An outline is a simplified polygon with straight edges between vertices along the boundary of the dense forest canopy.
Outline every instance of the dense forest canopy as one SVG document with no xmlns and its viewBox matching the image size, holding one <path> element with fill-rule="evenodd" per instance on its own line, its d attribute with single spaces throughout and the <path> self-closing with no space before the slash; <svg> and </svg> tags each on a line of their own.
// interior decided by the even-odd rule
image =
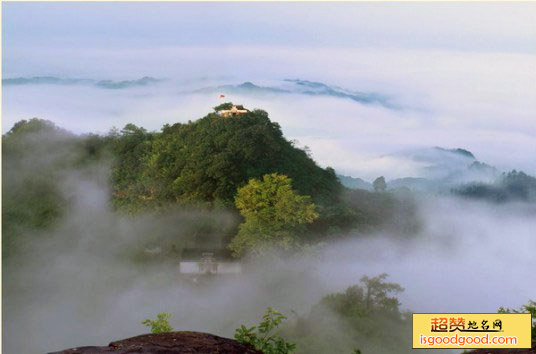
<svg viewBox="0 0 536 354">
<path fill-rule="evenodd" d="M 166 125 L 158 132 L 151 132 L 130 123 L 120 130 L 115 128 L 105 135 L 75 135 L 56 126 L 51 122 L 35 118 L 18 122 L 3 138 L 4 195 L 3 224 L 5 239 L 9 245 L 23 229 L 44 229 L 52 226 L 69 206 L 69 198 L 62 193 L 62 178 L 73 172 L 89 174 L 89 167 L 98 166 L 107 172 L 110 205 L 119 213 L 130 215 L 149 212 L 158 213 L 177 206 L 207 210 L 229 210 L 236 215 L 236 225 L 227 231 L 227 244 L 239 230 L 238 226 L 244 219 L 235 203 L 238 191 L 253 181 L 275 173 L 288 179 L 291 188 L 299 198 L 309 198 L 318 216 L 303 224 L 299 232 L 308 237 L 290 237 L 312 243 L 331 238 L 368 231 L 381 227 L 394 229 L 401 234 L 409 234 L 419 228 L 412 193 L 407 191 L 394 191 L 385 186 L 381 176 L 376 181 L 376 190 L 372 192 L 361 189 L 350 190 L 342 186 L 332 168 L 322 168 L 304 151 L 285 138 L 279 125 L 269 119 L 267 112 L 257 109 L 232 117 L 222 117 L 216 112 L 219 108 L 233 106 L 230 102 L 219 106 L 211 113 L 195 121 Z M 455 192 L 465 196 L 477 197 L 491 190 L 501 199 L 505 190 L 508 195 L 527 200 L 532 198 L 534 178 L 516 171 L 504 175 L 500 186 L 486 185 L 473 186 Z M 292 225 L 283 225 L 280 230 L 290 230 Z"/>
<path fill-rule="evenodd" d="M 315 201 L 326 203 L 334 201 L 342 187 L 339 183 L 332 169 L 322 169 L 302 150 L 295 147 L 283 137 L 280 126 L 276 123 L 270 121 L 266 112 L 261 110 L 255 110 L 234 118 L 222 118 L 214 112 L 194 122 L 165 125 L 160 133 L 148 133 L 143 129 L 130 124 L 122 130 L 115 145 L 118 162 L 114 169 L 114 199 L 118 206 L 130 208 L 142 207 L 155 202 L 202 203 L 221 205 L 232 205 L 234 196 L 238 188 L 244 185 L 252 178 L 261 178 L 263 175 L 276 172 L 292 178 L 294 186 L 299 193 L 312 196 Z"/>
</svg>

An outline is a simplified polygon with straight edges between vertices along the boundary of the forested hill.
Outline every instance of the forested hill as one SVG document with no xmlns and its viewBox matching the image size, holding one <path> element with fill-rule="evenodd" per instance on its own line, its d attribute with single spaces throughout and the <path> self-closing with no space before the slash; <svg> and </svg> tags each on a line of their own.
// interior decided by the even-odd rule
<svg viewBox="0 0 536 354">
<path fill-rule="evenodd" d="M 186 209 L 222 210 L 253 216 L 239 229 L 248 235 L 277 235 L 285 248 L 300 242 L 314 242 L 334 235 L 341 236 L 355 230 L 369 230 L 376 227 L 394 227 L 398 232 L 413 231 L 416 224 L 415 209 L 411 199 L 383 191 L 349 190 L 340 184 L 333 169 L 319 167 L 304 150 L 297 148 L 283 136 L 280 126 L 271 120 L 264 110 L 253 110 L 236 116 L 222 117 L 215 111 L 193 122 L 165 125 L 160 132 L 149 132 L 130 123 L 121 130 L 113 129 L 106 135 L 76 135 L 57 127 L 51 122 L 35 118 L 18 122 L 3 138 L 3 202 L 2 213 L 5 250 L 14 256 L 16 244 L 24 244 L 24 237 L 34 237 L 31 231 L 52 229 L 72 207 L 74 188 L 85 188 L 84 181 L 92 181 L 98 184 L 115 210 L 122 214 L 173 212 L 178 204 Z M 198 234 L 223 234 L 227 241 L 238 231 L 238 219 L 226 232 L 200 223 Z M 245 209 L 241 210 L 236 199 L 239 191 L 247 187 L 241 197 L 256 210 L 249 214 Z"/>
<path fill-rule="evenodd" d="M 216 113 L 211 113 L 197 121 L 164 126 L 161 133 L 148 133 L 142 128 L 131 125 L 127 125 L 116 138 L 113 148 L 118 161 L 113 170 L 114 201 L 119 208 L 135 209 L 147 207 L 154 203 L 171 202 L 187 203 L 201 202 L 232 205 L 237 189 L 243 186 L 252 178 L 260 178 L 267 173 L 277 173 L 286 175 L 292 179 L 293 188 L 301 194 L 311 195 L 316 203 L 328 204 L 337 199 L 342 188 L 332 168 L 322 169 L 302 150 L 297 148 L 284 138 L 280 127 L 277 123 L 271 122 L 264 110 L 255 110 L 239 116 L 223 118 Z"/>
</svg>

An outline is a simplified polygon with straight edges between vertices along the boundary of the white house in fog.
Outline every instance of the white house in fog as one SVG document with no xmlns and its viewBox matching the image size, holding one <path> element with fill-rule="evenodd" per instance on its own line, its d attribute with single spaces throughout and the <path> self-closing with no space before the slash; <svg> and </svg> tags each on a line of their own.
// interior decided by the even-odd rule
<svg viewBox="0 0 536 354">
<path fill-rule="evenodd" d="M 181 274 L 189 274 L 194 275 L 209 274 L 213 275 L 220 274 L 238 274 L 242 273 L 242 263 L 232 257 L 231 252 L 225 249 L 212 249 L 190 248 L 185 248 L 182 253 L 179 265 L 179 270 Z"/>
</svg>

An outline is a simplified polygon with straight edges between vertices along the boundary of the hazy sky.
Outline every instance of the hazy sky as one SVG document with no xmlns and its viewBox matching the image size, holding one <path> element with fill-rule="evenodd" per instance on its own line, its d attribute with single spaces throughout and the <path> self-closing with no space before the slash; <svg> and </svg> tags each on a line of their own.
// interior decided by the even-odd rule
<svg viewBox="0 0 536 354">
<path fill-rule="evenodd" d="M 522 53 L 536 53 L 536 4 L 528 2 L 519 3 L 503 2 L 477 3 L 209 3 L 7 3 L 4 7 L 4 37 L 8 56 L 11 49 L 26 46 L 51 46 L 78 47 L 93 46 L 103 48 L 156 46 L 160 45 L 199 46 L 254 45 L 281 46 L 358 48 L 363 47 L 431 48 Z"/>
<path fill-rule="evenodd" d="M 211 50 L 213 56 L 228 60 L 226 47 L 249 48 L 253 47 L 299 49 L 306 48 L 329 49 L 339 48 L 356 49 L 441 50 L 483 53 L 536 54 L 536 4 L 530 2 L 450 3 L 259 3 L 155 3 L 151 2 L 127 3 L 28 3 L 6 3 L 3 7 L 4 77 L 48 74 L 63 75 L 67 73 L 94 74 L 108 70 L 99 64 L 106 62 L 116 70 L 119 62 L 138 62 L 139 58 L 127 56 L 135 50 L 182 48 L 205 48 Z M 112 54 L 125 50 L 130 50 L 118 58 Z M 139 67 L 140 74 L 144 69 L 151 72 L 155 67 Z M 89 58 L 79 56 L 90 52 Z M 94 63 L 96 56 L 103 60 Z"/>
<path fill-rule="evenodd" d="M 272 119 L 280 123 L 286 136 L 310 147 L 314 157 L 323 166 L 331 165 L 341 172 L 370 179 L 382 174 L 389 178 L 420 174 L 412 162 L 391 157 L 394 152 L 428 146 L 459 147 L 469 149 L 480 159 L 504 169 L 518 168 L 536 174 L 536 2 L 447 3 L 124 3 L 28 3 L 4 3 L 3 10 L 3 78 L 54 75 L 61 78 L 86 78 L 98 80 L 133 80 L 147 75 L 168 80 L 157 87 L 120 90 L 109 90 L 78 86 L 28 85 L 4 87 L 3 133 L 17 121 L 35 116 L 48 119 L 74 132 L 105 132 L 113 126 L 121 127 L 130 121 L 156 131 L 165 123 L 183 122 L 203 116 L 218 102 L 215 96 L 184 94 L 193 89 L 220 84 L 237 84 L 247 80 L 259 84 L 293 78 L 318 81 L 356 91 L 375 92 L 390 97 L 404 109 L 395 110 L 327 97 L 279 97 L 231 96 L 233 101 L 268 110 Z"/>
</svg>

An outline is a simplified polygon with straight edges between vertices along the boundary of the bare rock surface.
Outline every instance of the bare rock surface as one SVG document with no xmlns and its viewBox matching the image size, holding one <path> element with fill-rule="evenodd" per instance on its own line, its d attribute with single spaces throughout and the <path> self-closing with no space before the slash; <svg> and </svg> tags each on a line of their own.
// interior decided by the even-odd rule
<svg viewBox="0 0 536 354">
<path fill-rule="evenodd" d="M 517 354 L 536 354 L 536 343 L 533 343 L 532 348 L 533 349 L 479 349 L 470 351 L 469 354 L 504 354 L 508 353 Z"/>
<path fill-rule="evenodd" d="M 185 331 L 173 332 L 157 334 L 147 334 L 112 342 L 107 346 L 90 346 L 67 349 L 49 354 L 95 354 L 104 353 L 127 354 L 141 353 L 164 354 L 170 353 L 207 354 L 221 354 L 225 353 L 248 354 L 263 354 L 249 345 L 242 344 L 232 339 L 221 337 L 206 333 Z"/>
</svg>

